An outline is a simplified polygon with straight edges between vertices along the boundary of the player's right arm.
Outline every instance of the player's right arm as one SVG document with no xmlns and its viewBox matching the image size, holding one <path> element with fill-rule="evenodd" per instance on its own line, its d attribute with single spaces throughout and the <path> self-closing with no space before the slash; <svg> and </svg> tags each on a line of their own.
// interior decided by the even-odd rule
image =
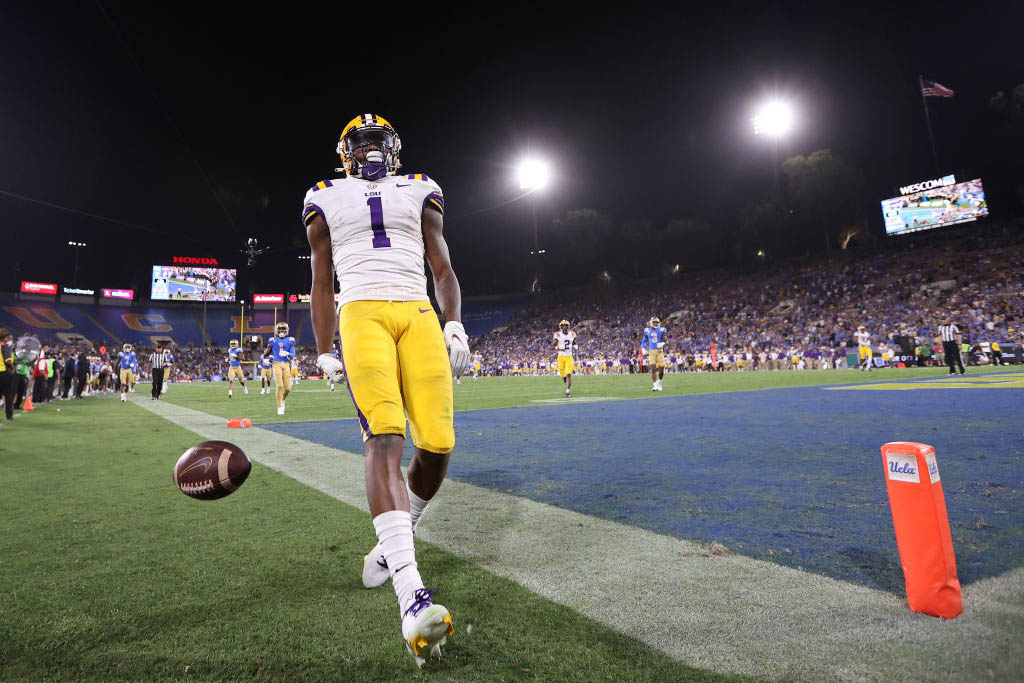
<svg viewBox="0 0 1024 683">
<path fill-rule="evenodd" d="M 333 292 L 333 272 L 330 233 L 322 216 L 315 214 L 306 225 L 307 238 L 311 251 L 310 265 L 312 273 L 311 301 L 310 306 L 312 323 L 318 354 L 330 354 L 337 322 L 334 309 Z"/>
<path fill-rule="evenodd" d="M 310 265 L 312 273 L 311 300 L 310 304 L 312 325 L 318 353 L 316 366 L 327 375 L 329 380 L 334 383 L 340 382 L 343 374 L 343 362 L 332 354 L 334 336 L 338 323 L 334 305 L 333 266 L 330 235 L 328 227 L 318 211 L 306 216 L 307 239 L 311 249 Z"/>
</svg>

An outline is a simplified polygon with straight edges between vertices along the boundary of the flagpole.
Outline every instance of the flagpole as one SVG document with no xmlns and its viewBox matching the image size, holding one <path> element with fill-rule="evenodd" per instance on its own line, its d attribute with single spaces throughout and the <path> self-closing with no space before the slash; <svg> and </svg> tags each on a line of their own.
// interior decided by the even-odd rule
<svg viewBox="0 0 1024 683">
<path fill-rule="evenodd" d="M 935 173 L 937 176 L 941 174 L 938 159 L 930 116 L 926 98 L 924 92 L 923 79 L 923 75 L 919 74 L 919 91 L 921 98 L 925 116 L 926 125 Z"/>
</svg>

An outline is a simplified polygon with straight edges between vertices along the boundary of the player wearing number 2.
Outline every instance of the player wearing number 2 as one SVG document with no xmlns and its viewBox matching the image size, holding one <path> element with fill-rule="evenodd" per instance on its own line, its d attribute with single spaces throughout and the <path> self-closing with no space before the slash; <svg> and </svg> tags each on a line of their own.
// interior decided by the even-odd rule
<svg viewBox="0 0 1024 683">
<path fill-rule="evenodd" d="M 470 358 L 465 331 L 461 323 L 461 294 L 443 235 L 444 200 L 439 185 L 424 174 L 397 175 L 401 143 L 395 129 L 381 117 L 365 113 L 346 124 L 337 149 L 344 165 L 345 177 L 317 183 L 306 195 L 302 216 L 311 250 L 311 317 L 319 355 L 316 365 L 337 383 L 345 373 L 363 433 L 367 495 L 379 544 L 364 558 L 363 581 L 367 587 L 378 587 L 390 577 L 399 602 L 403 636 L 410 652 L 420 666 L 427 655 L 437 653 L 446 636 L 454 633 L 451 616 L 446 608 L 433 602 L 418 572 L 413 539 L 418 520 L 443 481 L 454 444 L 452 377 L 463 375 Z M 407 415 L 415 451 L 408 469 L 408 485 L 403 481 L 400 468 Z M 443 332 L 427 294 L 424 256 L 431 269 L 435 295 L 446 321 Z M 339 318 L 334 318 L 332 267 L 340 284 Z M 340 332 L 341 360 L 331 356 L 335 328 Z"/>
<path fill-rule="evenodd" d="M 558 353 L 558 371 L 566 386 L 565 394 L 567 399 L 571 397 L 571 387 L 574 361 L 573 352 L 578 349 L 575 332 L 570 330 L 570 322 L 564 319 L 559 324 L 559 330 L 553 334 L 553 345 Z"/>
</svg>

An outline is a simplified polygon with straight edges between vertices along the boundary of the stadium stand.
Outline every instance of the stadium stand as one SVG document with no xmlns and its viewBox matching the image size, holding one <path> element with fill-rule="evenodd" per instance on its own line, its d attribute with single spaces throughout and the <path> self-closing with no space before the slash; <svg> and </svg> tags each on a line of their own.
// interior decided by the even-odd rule
<svg viewBox="0 0 1024 683">
<path fill-rule="evenodd" d="M 494 372 L 553 361 L 550 339 L 559 319 L 569 318 L 579 336 L 581 359 L 593 365 L 611 363 L 623 369 L 636 357 L 643 329 L 650 317 L 658 315 L 669 330 L 668 353 L 678 368 L 688 356 L 707 356 L 713 342 L 724 368 L 740 369 L 738 359 L 744 357 L 744 368 L 818 367 L 843 362 L 857 326 L 863 323 L 880 347 L 876 351 L 898 356 L 896 337 L 911 337 L 915 351 L 923 344 L 935 347 L 934 338 L 941 313 L 950 312 L 974 347 L 993 340 L 1012 350 L 1024 340 L 1024 248 L 1021 230 L 1015 229 L 999 240 L 986 240 L 966 250 L 962 243 L 913 248 L 913 244 L 876 251 L 845 251 L 829 256 L 795 259 L 744 273 L 729 270 L 705 271 L 678 278 L 592 287 L 543 295 L 512 315 L 508 323 L 470 341 Z"/>
<path fill-rule="evenodd" d="M 751 271 L 716 270 L 654 280 L 598 285 L 529 296 L 467 298 L 463 311 L 473 350 L 483 354 L 485 373 L 544 372 L 554 358 L 550 339 L 559 319 L 569 318 L 580 338 L 579 362 L 585 371 L 635 371 L 641 333 L 650 316 L 659 316 L 670 331 L 667 355 L 672 370 L 711 369 L 710 350 L 714 343 L 718 370 L 843 368 L 857 326 L 863 324 L 872 335 L 877 355 L 897 364 L 905 355 L 931 349 L 925 363 L 941 362 L 941 344 L 934 342 L 940 315 L 950 312 L 970 345 L 968 360 L 974 364 L 990 362 L 991 342 L 1000 343 L 1004 362 L 1021 362 L 1024 343 L 1024 230 L 1015 223 L 1000 231 L 980 231 L 969 239 L 928 241 L 927 246 L 915 247 L 913 242 L 788 260 Z M 240 309 L 233 305 L 208 305 L 205 314 L 199 304 L 114 306 L 30 300 L 0 295 L 0 324 L 16 335 L 31 334 L 65 354 L 84 348 L 95 354 L 103 346 L 112 360 L 122 342 L 132 342 L 143 358 L 157 339 L 170 341 L 176 355 L 173 376 L 206 379 L 224 374 L 224 346 L 242 332 Z M 260 309 L 245 318 L 245 334 L 267 338 L 283 315 L 300 347 L 300 370 L 304 376 L 317 373 L 308 307 L 295 306 L 286 310 Z"/>
</svg>

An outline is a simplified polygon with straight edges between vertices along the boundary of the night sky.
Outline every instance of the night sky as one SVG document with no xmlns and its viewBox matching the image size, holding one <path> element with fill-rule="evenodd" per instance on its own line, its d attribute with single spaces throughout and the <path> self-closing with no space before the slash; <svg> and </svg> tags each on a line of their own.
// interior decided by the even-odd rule
<svg viewBox="0 0 1024 683">
<path fill-rule="evenodd" d="M 1001 150 L 986 135 L 989 97 L 1024 81 L 1023 8 L 1019 2 L 985 12 L 968 3 L 900 3 L 901 10 L 838 2 L 813 10 L 785 3 L 701 4 L 696 8 L 657 11 L 616 3 L 575 10 L 536 5 L 443 7 L 429 2 L 416 15 L 396 4 L 301 5 L 268 13 L 253 3 L 180 7 L 106 0 L 0 8 L 0 223 L 4 237 L 2 290 L 13 291 L 21 278 L 71 285 L 74 257 L 67 240 L 85 241 L 79 287 L 134 287 L 147 295 L 150 267 L 175 255 L 213 256 L 240 269 L 241 291 L 300 291 L 309 284 L 299 213 L 304 192 L 319 179 L 335 177 L 337 136 L 353 115 L 373 111 L 391 120 L 403 140 L 403 171 L 429 173 L 446 191 L 446 232 L 465 295 L 515 290 L 521 280 L 494 274 L 528 271 L 532 236 L 530 199 L 508 202 L 520 193 L 514 177 L 515 162 L 529 152 L 551 160 L 555 182 L 535 200 L 543 248 L 549 222 L 573 209 L 594 208 L 621 225 L 637 219 L 660 225 L 674 218 L 701 217 L 727 232 L 740 202 L 772 190 L 772 144 L 751 134 L 749 119 L 756 104 L 774 93 L 792 100 L 798 111 L 798 130 L 782 143 L 777 158 L 827 147 L 865 175 L 870 202 L 894 195 L 895 186 L 933 177 L 916 74 L 955 89 L 953 100 L 930 100 L 943 172 L 973 178 L 998 165 Z M 250 272 L 238 251 L 251 235 L 270 250 Z M 985 178 L 992 198 L 1015 181 Z M 43 202 L 112 220 L 104 220 L 38 203 Z M 871 214 L 872 227 L 881 232 L 881 215 Z"/>
</svg>

